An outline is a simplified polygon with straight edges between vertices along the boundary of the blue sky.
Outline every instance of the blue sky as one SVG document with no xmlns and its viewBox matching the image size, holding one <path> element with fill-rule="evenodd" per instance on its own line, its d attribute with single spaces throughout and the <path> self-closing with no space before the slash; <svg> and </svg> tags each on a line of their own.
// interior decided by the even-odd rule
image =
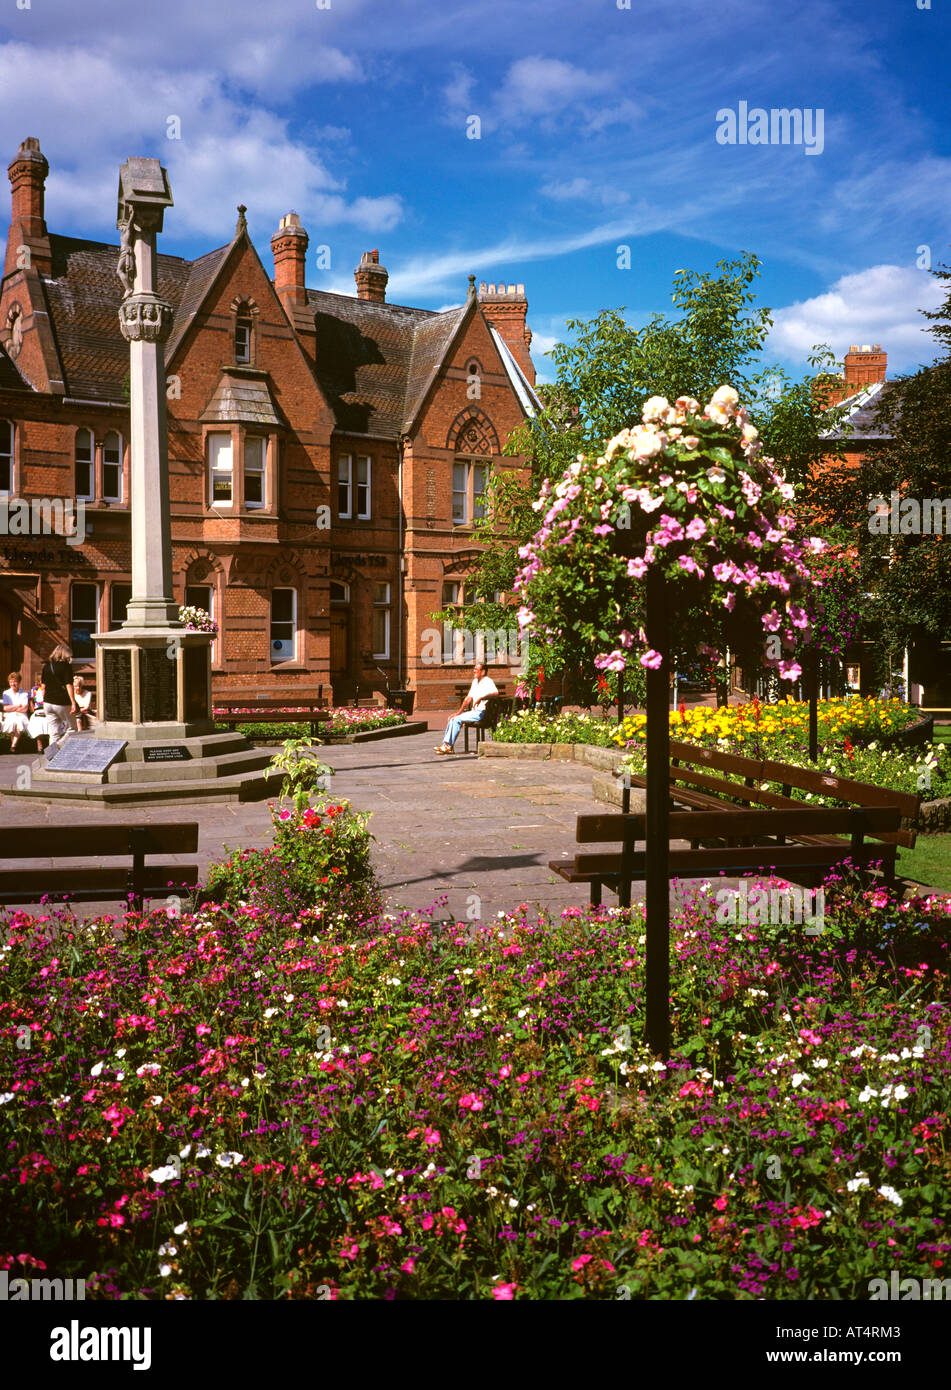
<svg viewBox="0 0 951 1390">
<path fill-rule="evenodd" d="M 175 199 L 160 249 L 191 257 L 230 240 L 237 202 L 247 203 L 251 235 L 270 269 L 269 239 L 282 213 L 295 208 L 311 235 L 309 285 L 350 293 L 361 251 L 377 246 L 390 273 L 389 299 L 437 309 L 463 300 L 467 276 L 525 283 L 540 379 L 554 375 L 544 352 L 565 333 L 565 321 L 624 306 L 635 323 L 670 309 L 670 285 L 677 268 L 706 270 L 746 249 L 764 260 L 758 296 L 775 313 L 769 355 L 800 375 L 811 344 L 827 340 L 841 357 L 851 343 L 879 342 L 889 351 L 889 375 L 931 361 L 936 352 L 917 310 L 941 301 L 940 285 L 916 261 L 951 262 L 951 124 L 947 121 L 951 23 L 946 0 L 880 0 L 779 6 L 758 0 L 631 0 L 629 11 L 613 0 L 328 0 L 204 3 L 168 0 L 155 7 L 104 0 L 35 0 L 22 10 L 9 1 L 0 26 L 0 126 L 9 159 L 25 135 L 38 135 L 51 166 L 46 213 L 51 230 L 114 240 L 117 166 L 132 153 L 158 156 L 168 169 Z M 823 150 L 810 156 L 803 145 L 717 143 L 717 112 L 751 108 L 823 111 Z M 331 269 L 317 270 L 315 247 L 330 246 Z M 618 246 L 630 246 L 631 269 L 618 269 Z M 481 138 L 466 136 L 478 116 Z"/>
</svg>

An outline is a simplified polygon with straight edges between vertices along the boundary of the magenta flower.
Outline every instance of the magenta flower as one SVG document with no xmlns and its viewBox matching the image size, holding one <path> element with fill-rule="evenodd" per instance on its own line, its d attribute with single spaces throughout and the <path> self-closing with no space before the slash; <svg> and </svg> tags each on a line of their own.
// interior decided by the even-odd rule
<svg viewBox="0 0 951 1390">
<path fill-rule="evenodd" d="M 650 648 L 640 659 L 640 664 L 647 668 L 656 670 L 661 667 L 663 660 L 662 654 Z"/>
</svg>

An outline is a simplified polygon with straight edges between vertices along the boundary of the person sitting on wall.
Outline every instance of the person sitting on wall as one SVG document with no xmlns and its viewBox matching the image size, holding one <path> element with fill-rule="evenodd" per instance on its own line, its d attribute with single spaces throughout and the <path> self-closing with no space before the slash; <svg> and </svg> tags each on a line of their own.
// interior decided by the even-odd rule
<svg viewBox="0 0 951 1390">
<path fill-rule="evenodd" d="M 3 692 L 2 699 L 3 711 L 2 732 L 11 736 L 10 752 L 15 751 L 19 738 L 29 727 L 29 693 L 20 688 L 20 676 L 18 672 L 13 672 L 8 675 L 9 688 Z"/>
<path fill-rule="evenodd" d="M 76 675 L 74 682 L 74 701 L 77 709 L 76 720 L 77 730 L 84 731 L 90 729 L 95 720 L 95 716 L 91 706 L 92 692 L 86 689 L 84 678 L 80 675 Z"/>
<path fill-rule="evenodd" d="M 34 739 L 38 753 L 43 751 L 43 740 L 48 739 L 49 729 L 44 706 L 44 688 L 41 681 L 37 681 L 32 688 L 30 694 L 30 704 L 31 712 L 28 729 L 29 736 Z"/>
<path fill-rule="evenodd" d="M 480 724 L 485 718 L 488 698 L 499 693 L 494 681 L 488 676 L 485 664 L 478 661 L 474 667 L 473 680 L 468 693 L 457 712 L 448 721 L 443 743 L 434 750 L 441 755 L 451 753 L 463 724 Z"/>
</svg>

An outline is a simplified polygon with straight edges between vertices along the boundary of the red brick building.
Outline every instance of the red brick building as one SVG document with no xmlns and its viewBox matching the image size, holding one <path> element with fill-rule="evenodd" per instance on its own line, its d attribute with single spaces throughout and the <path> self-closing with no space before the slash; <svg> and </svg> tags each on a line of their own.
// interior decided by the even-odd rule
<svg viewBox="0 0 951 1390">
<path fill-rule="evenodd" d="M 159 254 L 157 290 L 174 308 L 174 325 L 166 350 L 169 464 L 175 598 L 209 608 L 219 627 L 213 662 L 215 691 L 279 695 L 318 688 L 339 704 L 361 687 L 415 690 L 417 709 L 447 706 L 466 677 L 465 650 L 434 653 L 432 612 L 457 601 L 476 552 L 472 529 L 489 471 L 523 466 L 500 454 L 512 430 L 537 411 L 524 286 L 470 283 L 465 303 L 441 314 L 386 302 L 387 273 L 374 249 L 362 256 L 353 297 L 306 288 L 307 233 L 293 212 L 283 217 L 271 240 L 273 278 L 256 253 L 241 207 L 232 241 L 194 261 Z M 56 641 L 69 640 L 78 663 L 92 652 L 91 633 L 121 625 L 130 593 L 128 346 L 119 331 L 118 246 L 49 233 L 43 211 L 48 163 L 34 139 L 27 139 L 11 162 L 12 210 L 0 300 L 0 662 L 31 681 Z M 60 499 L 85 506 L 85 539 L 73 545 L 61 534 L 18 534 L 17 500 Z M 500 684 L 513 675 L 507 661 L 492 668 Z"/>
</svg>

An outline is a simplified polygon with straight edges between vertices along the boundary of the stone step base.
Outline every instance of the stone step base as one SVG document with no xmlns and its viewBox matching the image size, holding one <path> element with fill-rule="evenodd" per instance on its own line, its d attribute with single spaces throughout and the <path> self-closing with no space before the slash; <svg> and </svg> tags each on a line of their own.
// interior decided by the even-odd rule
<svg viewBox="0 0 951 1390">
<path fill-rule="evenodd" d="M 212 776 L 202 779 L 148 781 L 96 784 L 77 782 L 54 781 L 51 774 L 46 780 L 35 778 L 29 788 L 6 788 L 3 794 L 46 802 L 73 802 L 90 806 L 113 805 L 133 808 L 164 803 L 223 803 L 262 800 L 278 796 L 280 787 L 278 778 L 266 778 L 262 769 L 231 776 Z"/>
</svg>

